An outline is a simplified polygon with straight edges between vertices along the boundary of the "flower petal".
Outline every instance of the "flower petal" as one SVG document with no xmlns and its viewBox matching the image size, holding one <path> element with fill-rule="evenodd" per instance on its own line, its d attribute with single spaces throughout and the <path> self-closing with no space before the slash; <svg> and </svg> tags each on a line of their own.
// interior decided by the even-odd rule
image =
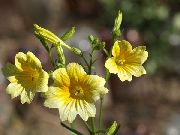
<svg viewBox="0 0 180 135">
<path fill-rule="evenodd" d="M 77 103 L 77 111 L 81 118 L 85 121 L 87 121 L 89 117 L 95 117 L 96 111 L 95 105 L 87 102 L 83 100 L 78 100 Z"/>
<path fill-rule="evenodd" d="M 113 57 L 111 58 L 110 58 L 105 62 L 105 66 L 109 71 L 110 73 L 114 73 L 114 74 L 118 72 L 118 68 L 116 63 L 115 62 L 115 58 Z"/>
<path fill-rule="evenodd" d="M 144 50 L 146 50 L 146 47 L 144 46 L 139 46 L 135 48 L 134 48 L 132 52 L 127 56 L 126 60 L 128 64 L 133 64 L 133 63 L 137 65 L 137 64 L 141 65 L 146 61 L 148 56 L 148 52 Z"/>
<path fill-rule="evenodd" d="M 24 52 L 18 52 L 20 53 L 16 54 L 15 59 L 15 64 L 18 69 L 21 70 L 27 66 L 28 65 L 32 65 L 30 66 L 34 69 L 40 69 L 42 68 L 40 60 L 31 52 L 27 52 L 27 54 L 22 53 Z"/>
<path fill-rule="evenodd" d="M 120 41 L 116 41 L 113 48 L 112 53 L 114 57 L 117 57 L 128 54 L 129 53 L 132 51 L 132 46 L 128 41 L 124 40 Z"/>
<path fill-rule="evenodd" d="M 49 74 L 43 70 L 42 71 L 39 75 L 39 77 L 37 81 L 36 82 L 34 89 L 34 91 L 39 92 L 47 92 L 48 90 L 48 84 Z"/>
<path fill-rule="evenodd" d="M 60 68 L 56 70 L 53 72 L 53 74 L 54 84 L 52 85 L 60 87 L 65 87 L 63 86 L 69 87 L 70 83 L 70 80 L 65 68 Z"/>
<path fill-rule="evenodd" d="M 124 69 L 133 75 L 137 77 L 139 77 L 144 74 L 146 74 L 146 71 L 143 66 L 138 66 L 130 65 L 126 65 L 124 68 Z"/>
<path fill-rule="evenodd" d="M 21 103 L 23 104 L 27 102 L 29 105 L 31 103 L 35 95 L 35 93 L 31 91 L 29 91 L 23 90 L 21 94 Z"/>
<path fill-rule="evenodd" d="M 112 50 L 112 54 L 114 57 L 119 56 L 120 52 L 120 46 L 119 45 L 120 41 L 116 41 L 113 46 Z"/>
<path fill-rule="evenodd" d="M 77 114 L 76 104 L 76 100 L 74 100 L 72 99 L 69 103 L 65 104 L 59 108 L 60 119 L 63 121 L 68 120 L 69 123 L 72 123 L 74 120 Z"/>
<path fill-rule="evenodd" d="M 19 84 L 15 83 L 11 83 L 7 86 L 6 91 L 9 95 L 10 94 L 12 99 L 20 95 L 23 90 L 23 87 Z"/>
<path fill-rule="evenodd" d="M 40 60 L 31 52 L 27 52 L 27 62 L 33 67 L 31 68 L 38 69 L 42 69 L 42 66 Z"/>
<path fill-rule="evenodd" d="M 49 87 L 49 90 L 44 94 L 46 99 L 44 103 L 45 106 L 51 108 L 62 108 L 62 106 L 66 103 L 70 102 L 70 98 L 69 97 L 70 95 L 68 91 L 63 90 L 58 87 Z"/>
<path fill-rule="evenodd" d="M 131 81 L 132 80 L 132 76 L 130 72 L 126 71 L 123 67 L 119 67 L 118 77 L 119 77 L 121 81 L 125 81 L 126 80 Z"/>
<path fill-rule="evenodd" d="M 71 63 L 67 65 L 67 72 L 70 79 L 77 82 L 83 78 L 86 74 L 86 73 L 81 65 L 80 65 L 76 63 Z"/>
<path fill-rule="evenodd" d="M 87 79 L 84 79 L 85 83 L 87 83 L 87 88 L 88 86 L 89 91 L 84 94 L 86 94 L 85 98 L 86 96 L 86 101 L 90 102 L 94 102 L 98 100 L 100 97 L 101 96 L 106 94 L 107 92 L 108 94 L 108 88 L 107 90 L 104 86 L 106 82 L 104 78 L 100 77 L 97 75 L 89 75 L 85 78 Z"/>
<path fill-rule="evenodd" d="M 18 52 L 20 53 L 16 54 L 15 59 L 15 66 L 20 70 L 22 70 L 22 67 L 21 66 L 27 61 L 27 57 L 26 54 L 22 53 L 24 52 Z"/>
</svg>

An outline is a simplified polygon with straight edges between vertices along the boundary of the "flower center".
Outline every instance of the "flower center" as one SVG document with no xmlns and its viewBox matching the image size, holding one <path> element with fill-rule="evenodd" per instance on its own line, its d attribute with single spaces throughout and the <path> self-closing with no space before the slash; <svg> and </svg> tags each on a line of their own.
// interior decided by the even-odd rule
<svg viewBox="0 0 180 135">
<path fill-rule="evenodd" d="M 116 59 L 115 61 L 117 65 L 122 65 L 127 61 L 124 59 Z"/>
<path fill-rule="evenodd" d="M 22 71 L 18 73 L 17 72 L 16 78 L 21 85 L 25 88 L 30 88 L 35 86 L 38 80 L 39 76 L 39 75 L 38 71 L 29 67 L 23 68 L 23 71 Z"/>
<path fill-rule="evenodd" d="M 38 72 L 35 70 L 33 71 L 24 71 L 22 74 L 22 75 L 24 78 L 24 80 L 27 80 L 31 82 L 37 81 L 37 79 L 39 76 Z"/>
<path fill-rule="evenodd" d="M 81 86 L 75 86 L 73 89 L 72 87 L 70 93 L 71 97 L 78 99 L 83 99 L 84 95 L 84 91 Z"/>
</svg>

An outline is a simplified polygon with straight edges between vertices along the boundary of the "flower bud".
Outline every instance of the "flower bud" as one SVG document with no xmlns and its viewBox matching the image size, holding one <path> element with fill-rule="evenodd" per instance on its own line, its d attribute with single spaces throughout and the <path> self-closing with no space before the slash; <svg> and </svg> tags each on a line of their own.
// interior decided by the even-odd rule
<svg viewBox="0 0 180 135">
<path fill-rule="evenodd" d="M 113 36 L 116 37 L 120 36 L 121 34 L 120 27 L 122 20 L 122 13 L 119 11 L 117 16 L 115 20 L 113 31 Z"/>
<path fill-rule="evenodd" d="M 45 29 L 41 27 L 36 24 L 34 24 L 35 32 L 36 36 L 37 35 L 46 41 L 54 45 L 56 45 L 60 42 L 62 41 L 54 34 L 48 30 Z"/>
<path fill-rule="evenodd" d="M 73 52 L 76 54 L 81 56 L 82 54 L 81 50 L 77 48 L 72 47 L 71 50 Z"/>
</svg>

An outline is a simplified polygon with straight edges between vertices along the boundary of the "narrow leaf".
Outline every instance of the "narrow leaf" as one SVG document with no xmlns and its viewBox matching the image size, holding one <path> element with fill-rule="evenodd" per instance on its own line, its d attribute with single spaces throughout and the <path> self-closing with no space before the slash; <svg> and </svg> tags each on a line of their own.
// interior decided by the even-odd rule
<svg viewBox="0 0 180 135">
<path fill-rule="evenodd" d="M 76 29 L 77 28 L 73 27 L 64 34 L 63 35 L 61 38 L 61 40 L 65 41 L 71 38 L 74 34 L 76 30 Z"/>
</svg>

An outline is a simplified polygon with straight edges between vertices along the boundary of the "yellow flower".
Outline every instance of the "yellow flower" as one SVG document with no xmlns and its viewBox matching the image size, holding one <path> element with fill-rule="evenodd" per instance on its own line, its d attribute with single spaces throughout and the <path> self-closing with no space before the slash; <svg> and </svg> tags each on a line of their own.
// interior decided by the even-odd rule
<svg viewBox="0 0 180 135">
<path fill-rule="evenodd" d="M 11 98 L 14 98 L 20 95 L 21 97 L 21 103 L 24 104 L 25 102 L 30 103 L 33 99 L 35 95 L 36 92 L 46 92 L 48 89 L 48 80 L 49 76 L 47 72 L 45 72 L 42 68 L 41 63 L 37 57 L 32 53 L 31 52 L 27 52 L 27 54 L 25 54 L 21 52 L 19 52 L 15 57 L 15 65 L 9 63 L 2 69 L 3 73 L 11 83 L 7 86 L 7 90 L 6 88 L 7 93 L 11 95 Z"/>
<path fill-rule="evenodd" d="M 113 57 L 109 58 L 105 63 L 105 66 L 109 71 L 111 73 L 117 74 L 121 81 L 125 81 L 126 80 L 131 81 L 132 79 L 132 75 L 136 76 L 134 77 L 139 77 L 144 74 L 146 74 L 146 71 L 142 65 L 147 59 L 148 55 L 148 53 L 146 50 L 145 52 L 146 48 L 145 46 L 139 46 L 133 49 L 132 50 L 132 45 L 127 41 L 123 40 L 121 41 L 117 41 L 115 42 L 113 47 L 112 52 Z"/>
<path fill-rule="evenodd" d="M 66 69 L 64 68 L 60 68 L 54 71 L 53 74 L 54 83 L 45 94 L 45 98 L 46 98 L 44 105 L 47 107 L 52 108 L 57 108 L 59 109 L 60 119 L 63 121 L 68 120 L 71 124 L 75 118 L 78 113 L 85 122 L 90 117 L 95 117 L 96 112 L 96 108 L 95 107 L 94 102 L 100 98 L 100 96 L 105 94 L 109 91 L 104 87 L 105 83 L 105 79 L 100 77 L 96 75 L 87 75 L 83 68 L 79 64 L 75 63 L 72 63 L 68 64 Z"/>
</svg>

